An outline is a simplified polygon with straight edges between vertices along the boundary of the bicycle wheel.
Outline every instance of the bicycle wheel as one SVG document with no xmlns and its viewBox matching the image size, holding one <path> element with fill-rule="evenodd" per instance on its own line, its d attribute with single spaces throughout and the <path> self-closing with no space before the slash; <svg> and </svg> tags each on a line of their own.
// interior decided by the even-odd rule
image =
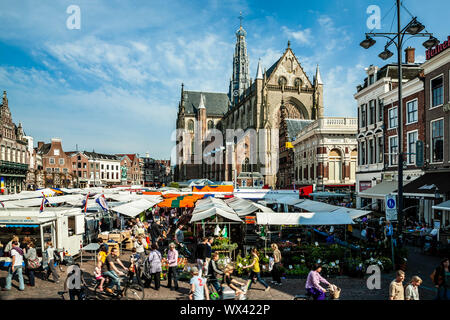
<svg viewBox="0 0 450 320">
<path fill-rule="evenodd" d="M 125 288 L 123 293 L 123 297 L 127 300 L 143 300 L 145 296 L 144 287 L 144 286 L 137 283 L 131 283 L 133 284 L 128 284 Z"/>
</svg>

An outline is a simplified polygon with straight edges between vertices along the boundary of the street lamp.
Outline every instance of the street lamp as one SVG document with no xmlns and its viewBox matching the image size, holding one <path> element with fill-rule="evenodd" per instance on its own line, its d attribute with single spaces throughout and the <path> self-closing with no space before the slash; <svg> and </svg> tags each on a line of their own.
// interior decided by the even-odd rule
<svg viewBox="0 0 450 320">
<path fill-rule="evenodd" d="M 389 39 L 389 40 L 385 47 L 384 51 L 379 54 L 379 57 L 384 60 L 388 59 L 394 55 L 388 48 L 393 43 L 397 49 L 397 56 L 398 60 L 397 64 L 398 70 L 398 106 L 397 110 L 398 114 L 398 145 L 400 146 L 398 154 L 398 212 L 399 234 L 401 234 L 403 223 L 403 131 L 402 88 L 402 82 L 403 78 L 402 71 L 402 48 L 404 41 L 406 35 L 426 37 L 430 38 L 423 43 L 423 46 L 428 49 L 439 43 L 439 41 L 430 33 L 421 33 L 421 31 L 425 29 L 424 25 L 417 21 L 417 17 L 413 17 L 411 21 L 402 29 L 401 26 L 400 10 L 401 2 L 400 0 L 396 0 L 397 14 L 397 33 L 366 33 L 366 39 L 361 42 L 360 46 L 367 49 L 375 44 L 375 40 L 371 37 L 384 37 Z"/>
</svg>

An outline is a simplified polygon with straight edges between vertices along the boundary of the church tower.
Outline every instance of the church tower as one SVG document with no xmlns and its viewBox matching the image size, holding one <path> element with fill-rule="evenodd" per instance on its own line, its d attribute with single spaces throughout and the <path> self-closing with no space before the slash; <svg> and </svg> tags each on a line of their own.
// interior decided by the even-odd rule
<svg viewBox="0 0 450 320">
<path fill-rule="evenodd" d="M 236 33 L 236 40 L 235 51 L 233 59 L 233 74 L 230 83 L 228 96 L 233 106 L 237 105 L 239 99 L 243 94 L 246 89 L 250 87 L 249 64 L 246 45 L 246 32 L 242 26 L 242 13 L 239 20 L 241 20 L 240 27 Z"/>
</svg>

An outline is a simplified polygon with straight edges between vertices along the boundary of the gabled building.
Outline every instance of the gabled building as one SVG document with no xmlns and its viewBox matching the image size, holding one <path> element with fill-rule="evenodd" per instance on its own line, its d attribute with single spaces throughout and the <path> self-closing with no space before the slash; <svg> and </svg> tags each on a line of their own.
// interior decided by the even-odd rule
<svg viewBox="0 0 450 320">
<path fill-rule="evenodd" d="M 3 94 L 2 103 L 0 107 L 0 146 L 1 150 L 0 159 L 0 174 L 1 192 L 5 194 L 16 193 L 26 189 L 26 180 L 28 169 L 28 165 L 27 148 L 28 144 L 21 123 L 17 126 L 13 123 L 11 114 L 8 103 L 7 93 L 4 90 Z"/>
</svg>

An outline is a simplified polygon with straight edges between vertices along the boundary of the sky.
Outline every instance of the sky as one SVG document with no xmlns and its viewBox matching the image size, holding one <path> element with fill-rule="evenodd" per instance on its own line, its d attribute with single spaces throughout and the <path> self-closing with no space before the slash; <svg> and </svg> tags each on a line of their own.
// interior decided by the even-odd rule
<svg viewBox="0 0 450 320">
<path fill-rule="evenodd" d="M 175 142 L 170 140 L 175 127 L 182 82 L 186 90 L 227 92 L 232 70 L 232 60 L 241 11 L 244 18 L 243 26 L 247 32 L 247 46 L 250 63 L 250 75 L 255 78 L 258 59 L 267 70 L 285 51 L 288 40 L 301 65 L 312 81 L 317 63 L 320 67 L 324 88 L 325 116 L 356 116 L 356 106 L 353 95 L 365 76 L 364 68 L 372 64 L 381 66 L 387 63 L 376 56 L 382 51 L 385 40 L 376 37 L 377 44 L 368 50 L 361 49 L 359 43 L 370 30 L 366 22 L 370 16 L 366 9 L 371 5 L 379 5 L 382 19 L 380 32 L 391 32 L 395 30 L 393 0 L 324 0 L 320 1 L 206 0 L 167 0 L 163 1 L 145 0 L 122 1 L 118 0 L 40 0 L 1 0 L 0 19 L 0 91 L 7 91 L 10 109 L 15 123 L 22 123 L 25 133 L 33 137 L 36 145 L 38 140 L 49 142 L 52 137 L 61 138 L 65 152 L 77 149 L 105 153 L 139 153 L 142 157 L 148 152 L 152 158 L 168 160 Z M 416 0 L 404 0 L 401 15 L 404 26 L 414 14 L 439 40 L 445 40 L 449 34 L 447 21 L 450 5 L 447 0 L 431 0 L 427 2 Z M 66 10 L 72 5 L 80 7 L 80 29 L 68 29 L 67 21 L 74 12 Z M 425 50 L 421 45 L 423 38 L 413 38 L 404 45 L 416 47 L 416 61 L 425 61 Z M 396 62 L 396 55 L 386 62 Z"/>
</svg>

